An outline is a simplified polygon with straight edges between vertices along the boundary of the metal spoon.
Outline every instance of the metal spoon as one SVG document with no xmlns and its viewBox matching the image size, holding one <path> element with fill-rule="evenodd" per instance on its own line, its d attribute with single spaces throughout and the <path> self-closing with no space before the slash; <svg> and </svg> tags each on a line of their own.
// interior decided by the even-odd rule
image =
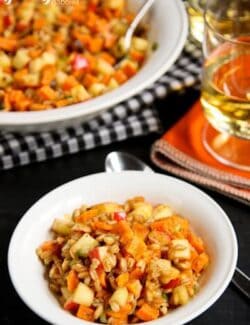
<svg viewBox="0 0 250 325">
<path fill-rule="evenodd" d="M 134 156 L 128 153 L 124 152 L 115 152 L 115 151 L 110 153 L 106 156 L 105 163 L 105 170 L 108 172 L 119 172 L 125 170 L 139 170 L 143 171 L 152 172 L 154 171 L 142 161 Z"/>
<path fill-rule="evenodd" d="M 154 172 L 151 168 L 142 161 L 129 153 L 115 151 L 110 153 L 106 156 L 105 163 L 105 168 L 106 172 L 119 172 L 125 170 L 138 170 L 148 172 Z M 250 278 L 243 272 L 237 267 L 236 267 L 234 275 L 232 279 L 232 282 L 249 300 L 250 296 Z"/>
<path fill-rule="evenodd" d="M 125 49 L 123 49 L 125 53 L 128 52 L 128 51 L 131 46 L 132 37 L 138 25 L 146 14 L 154 2 L 156 0 L 147 0 L 142 6 L 136 15 L 126 32 L 124 39 L 124 45 L 123 43 L 124 48 Z"/>
</svg>

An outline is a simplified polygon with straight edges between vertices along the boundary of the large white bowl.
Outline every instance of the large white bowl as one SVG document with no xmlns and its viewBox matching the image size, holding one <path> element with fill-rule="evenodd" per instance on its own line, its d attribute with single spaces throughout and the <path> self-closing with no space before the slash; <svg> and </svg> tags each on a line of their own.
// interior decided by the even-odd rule
<svg viewBox="0 0 250 325">
<path fill-rule="evenodd" d="M 222 294 L 230 282 L 236 265 L 237 255 L 237 240 L 232 226 L 228 218 L 221 208 L 208 196 L 193 186 L 174 178 L 154 173 L 128 171 L 122 173 L 110 174 L 102 173 L 77 179 L 57 188 L 38 201 L 24 216 L 18 225 L 12 237 L 9 248 L 8 259 L 9 272 L 13 283 L 16 290 L 25 303 L 38 315 L 51 323 L 61 325 L 79 325 L 88 323 L 71 315 L 60 307 L 55 298 L 49 290 L 48 285 L 44 278 L 44 268 L 36 255 L 35 250 L 42 242 L 50 237 L 49 229 L 54 219 L 72 211 L 83 203 L 92 204 L 104 201 L 111 201 L 124 202 L 127 198 L 143 194 L 151 203 L 168 203 L 178 212 L 189 219 L 194 229 L 205 241 L 211 260 L 211 264 L 206 271 L 201 283 L 201 288 L 197 295 L 186 305 L 178 308 L 164 317 L 149 323 L 157 325 L 170 324 L 175 325 L 182 324 L 191 320 L 199 315 L 212 305 Z"/>
<path fill-rule="evenodd" d="M 72 105 L 63 108 L 52 110 L 32 112 L 4 112 L 0 111 L 0 130 L 9 130 L 25 132 L 32 131 L 36 132 L 74 125 L 88 119 L 137 93 L 151 84 L 170 68 L 180 53 L 184 45 L 187 35 L 188 27 L 186 11 L 181 0 L 156 0 L 154 5 L 150 14 L 150 33 L 149 37 L 152 41 L 156 41 L 159 45 L 158 49 L 154 52 L 145 65 L 136 76 L 120 87 L 111 92 L 86 102 Z M 141 0 L 128 0 L 129 6 L 133 10 L 143 3 Z"/>
</svg>

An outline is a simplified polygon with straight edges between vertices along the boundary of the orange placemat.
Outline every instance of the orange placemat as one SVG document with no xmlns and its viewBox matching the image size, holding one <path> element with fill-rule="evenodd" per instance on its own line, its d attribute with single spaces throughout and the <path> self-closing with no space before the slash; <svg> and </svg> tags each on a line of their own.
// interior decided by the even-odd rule
<svg viewBox="0 0 250 325">
<path fill-rule="evenodd" d="M 176 175 L 225 194 L 245 203 L 250 204 L 250 173 L 245 171 L 241 171 L 222 164 L 216 160 L 207 152 L 202 143 L 201 135 L 205 124 L 205 120 L 199 100 L 194 105 L 187 114 L 174 125 L 170 130 L 166 132 L 160 140 L 156 141 L 152 148 L 151 157 L 154 163 L 159 167 L 167 171 Z"/>
</svg>

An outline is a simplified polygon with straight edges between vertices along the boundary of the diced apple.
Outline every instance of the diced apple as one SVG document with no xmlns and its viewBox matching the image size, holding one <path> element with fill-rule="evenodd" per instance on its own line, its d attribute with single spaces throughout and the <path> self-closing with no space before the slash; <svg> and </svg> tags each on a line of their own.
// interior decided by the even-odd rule
<svg viewBox="0 0 250 325">
<path fill-rule="evenodd" d="M 67 74 L 60 70 L 56 73 L 56 80 L 59 85 L 62 85 L 64 83 L 68 76 Z"/>
<path fill-rule="evenodd" d="M 94 294 L 93 290 L 83 283 L 80 282 L 74 292 L 72 296 L 72 301 L 75 303 L 89 307 L 93 302 L 94 298 Z"/>
<path fill-rule="evenodd" d="M 35 87 L 39 85 L 39 82 L 40 78 L 38 73 L 28 73 L 28 74 L 23 76 L 22 81 L 23 81 L 23 85 L 24 85 L 28 87 Z"/>
<path fill-rule="evenodd" d="M 73 87 L 70 91 L 71 94 L 73 98 L 79 101 L 83 101 L 89 99 L 90 97 L 89 93 L 87 91 L 84 87 L 85 86 L 79 85 L 77 85 Z"/>
<path fill-rule="evenodd" d="M 147 51 L 147 50 L 149 46 L 149 45 L 148 41 L 142 38 L 138 37 L 133 37 L 132 42 L 132 47 L 136 50 L 143 52 Z"/>
<path fill-rule="evenodd" d="M 44 66 L 44 64 L 42 58 L 38 57 L 40 58 L 37 58 L 31 61 L 30 66 L 29 64 L 30 68 L 31 73 L 33 73 L 40 72 Z"/>
<path fill-rule="evenodd" d="M 116 290 L 111 297 L 109 301 L 110 306 L 113 311 L 119 311 L 119 309 L 126 305 L 128 297 L 128 292 L 127 288 L 123 287 L 116 289 Z"/>
<path fill-rule="evenodd" d="M 190 259 L 191 255 L 191 249 L 188 240 L 184 239 L 175 239 L 171 241 L 168 253 L 168 258 L 173 261 L 173 260 L 178 259 L 182 260 L 189 259 Z"/>
<path fill-rule="evenodd" d="M 0 67 L 4 69 L 5 68 L 6 68 L 10 67 L 11 63 L 11 59 L 10 58 L 7 54 L 2 51 L 0 51 Z"/>
<path fill-rule="evenodd" d="M 129 65 L 135 69 L 136 70 L 138 70 L 138 64 L 135 62 L 129 59 L 123 59 L 120 64 L 120 67 L 123 68 L 127 65 Z"/>
<path fill-rule="evenodd" d="M 88 89 L 90 94 L 94 96 L 96 96 L 100 95 L 105 92 L 106 88 L 106 86 L 104 84 L 100 83 L 93 83 L 95 84 L 91 85 L 92 86 Z"/>
<path fill-rule="evenodd" d="M 104 6 L 108 8 L 108 9 L 117 10 L 121 10 L 123 9 L 125 5 L 125 1 L 123 0 L 104 0 Z"/>
<path fill-rule="evenodd" d="M 50 52 L 45 52 L 42 54 L 42 58 L 44 65 L 51 65 L 55 64 L 57 59 L 55 54 Z"/>
<path fill-rule="evenodd" d="M 16 69 L 20 69 L 24 67 L 30 60 L 30 58 L 28 54 L 28 50 L 26 49 L 19 49 L 16 53 L 16 54 L 13 59 L 13 65 Z"/>
<path fill-rule="evenodd" d="M 86 257 L 92 249 L 98 246 L 98 241 L 93 238 L 93 237 L 86 233 L 71 247 L 70 252 L 73 256 L 77 255 L 79 256 Z"/>
<path fill-rule="evenodd" d="M 150 203 L 146 202 L 139 202 L 135 204 L 134 209 L 130 214 L 132 216 L 137 216 L 139 215 L 144 218 L 145 221 L 149 219 L 152 215 L 152 205 Z"/>
<path fill-rule="evenodd" d="M 171 303 L 174 305 L 185 305 L 189 300 L 189 296 L 188 291 L 186 287 L 187 286 L 182 285 L 173 289 L 173 291 L 171 299 Z"/>
<path fill-rule="evenodd" d="M 90 251 L 89 256 L 89 257 L 93 259 L 94 258 L 98 259 L 98 260 L 102 261 L 107 254 L 108 250 L 108 247 L 107 246 L 103 246 L 101 247 L 96 247 L 92 250 Z"/>
<path fill-rule="evenodd" d="M 176 268 L 171 266 L 171 268 L 166 270 L 164 270 L 164 271 L 160 277 L 160 280 L 162 284 L 168 284 L 170 281 L 175 279 L 179 277 L 180 273 L 180 271 Z"/>
<path fill-rule="evenodd" d="M 73 223 L 67 220 L 61 219 L 55 219 L 52 226 L 52 230 L 57 233 L 64 236 L 69 234 L 73 225 Z"/>
<path fill-rule="evenodd" d="M 124 42 L 124 37 L 121 37 L 112 50 L 112 51 L 115 56 L 115 57 L 119 58 L 123 57 L 126 53 L 126 50 Z"/>
<path fill-rule="evenodd" d="M 173 211 L 169 206 L 162 204 L 161 204 L 157 206 L 153 209 L 153 218 L 154 220 L 158 220 L 172 216 L 174 212 Z"/>
<path fill-rule="evenodd" d="M 114 69 L 111 64 L 110 64 L 106 61 L 100 58 L 99 58 L 97 62 L 97 68 L 98 72 L 99 72 L 105 75 L 109 75 L 114 73 Z"/>
<path fill-rule="evenodd" d="M 53 65 L 55 64 L 57 59 L 55 54 L 53 53 L 48 52 L 44 52 L 41 57 L 35 59 L 31 61 L 30 66 L 30 71 L 33 72 L 40 72 L 43 68 L 44 66 L 49 65 Z"/>
<path fill-rule="evenodd" d="M 138 298 L 140 295 L 142 290 L 142 286 L 141 282 L 137 279 L 132 281 L 127 284 L 128 290 L 133 293 L 136 298 Z"/>
<path fill-rule="evenodd" d="M 118 20 L 117 20 L 112 27 L 112 32 L 119 36 L 123 36 L 125 34 L 128 27 L 128 23 L 124 21 Z"/>
<path fill-rule="evenodd" d="M 111 90 L 118 88 L 119 86 L 118 82 L 113 78 L 111 78 L 108 84 L 108 89 Z"/>
<path fill-rule="evenodd" d="M 171 263 L 170 261 L 165 259 L 157 258 L 158 259 L 154 259 L 151 263 L 153 263 L 155 267 L 157 267 L 159 270 L 161 274 L 163 274 L 167 272 L 171 267 Z"/>
</svg>

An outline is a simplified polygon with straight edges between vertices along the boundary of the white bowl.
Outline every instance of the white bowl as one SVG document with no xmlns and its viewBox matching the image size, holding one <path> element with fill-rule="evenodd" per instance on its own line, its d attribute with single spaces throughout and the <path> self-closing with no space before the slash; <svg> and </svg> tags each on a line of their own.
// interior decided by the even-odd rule
<svg viewBox="0 0 250 325">
<path fill-rule="evenodd" d="M 32 112 L 6 112 L 0 111 L 0 126 L 1 130 L 28 132 L 32 131 L 36 132 L 74 125 L 82 122 L 126 99 L 141 91 L 143 89 L 150 85 L 169 69 L 179 55 L 184 45 L 187 35 L 188 27 L 186 11 L 181 0 L 156 0 L 151 13 L 149 38 L 153 41 L 159 44 L 158 49 L 154 52 L 145 65 L 136 75 L 126 83 L 115 90 L 111 92 L 86 102 L 72 105 L 63 108 L 51 110 Z M 128 0 L 129 5 L 133 10 L 141 4 L 142 0 Z"/>
<path fill-rule="evenodd" d="M 201 288 L 197 295 L 186 305 L 178 308 L 167 315 L 149 323 L 158 325 L 169 324 L 175 325 L 182 324 L 191 320 L 199 315 L 211 306 L 221 295 L 229 284 L 235 269 L 237 258 L 237 242 L 234 230 L 228 218 L 222 209 L 208 196 L 193 186 L 174 178 L 154 173 L 129 171 L 115 174 L 102 173 L 80 178 L 59 187 L 43 197 L 32 207 L 25 214 L 15 230 L 10 243 L 8 255 L 8 265 L 11 279 L 17 292 L 26 304 L 36 313 L 50 323 L 64 325 L 75 325 L 88 324 L 85 321 L 78 319 L 62 309 L 48 288 L 48 284 L 44 278 L 44 268 L 34 250 L 45 240 L 50 238 L 49 229 L 54 219 L 72 211 L 83 203 L 92 204 L 104 201 L 111 201 L 124 202 L 127 198 L 143 194 L 151 203 L 167 203 L 178 212 L 189 219 L 193 228 L 205 241 L 211 260 L 211 264 L 206 271 L 201 282 Z"/>
</svg>

